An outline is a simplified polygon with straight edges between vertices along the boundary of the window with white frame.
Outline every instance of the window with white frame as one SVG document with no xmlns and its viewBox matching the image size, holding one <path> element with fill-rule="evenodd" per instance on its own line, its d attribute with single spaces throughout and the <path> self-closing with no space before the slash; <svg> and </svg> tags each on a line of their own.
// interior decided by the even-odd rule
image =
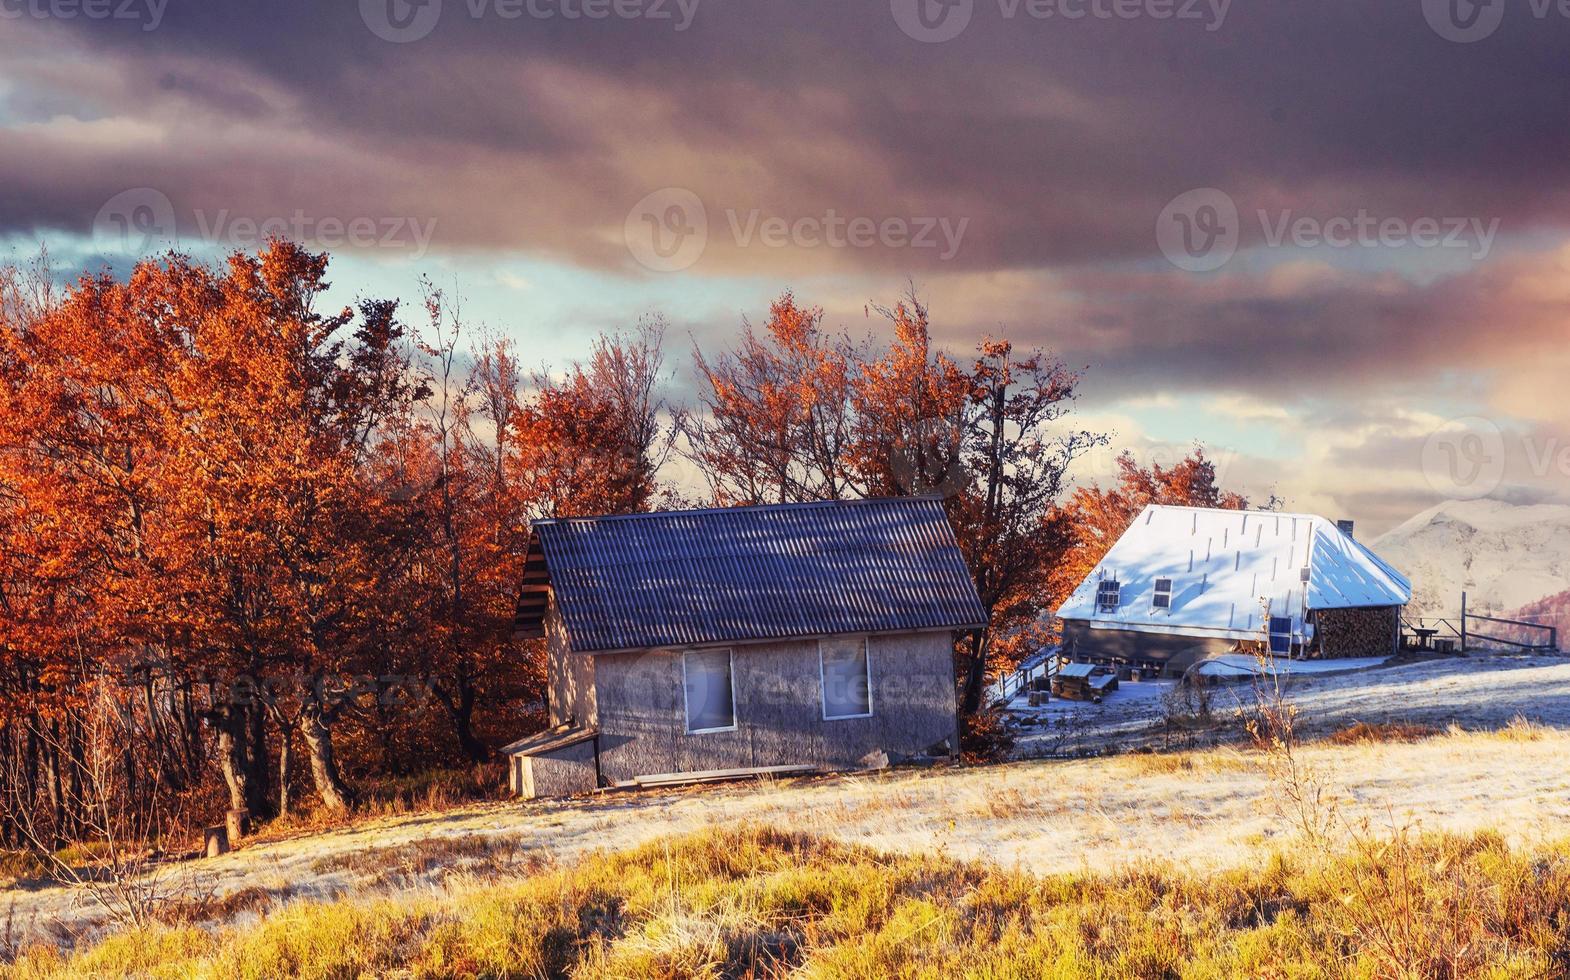
<svg viewBox="0 0 1570 980">
<path fill-rule="evenodd" d="M 731 730 L 736 727 L 732 653 L 730 649 L 690 651 L 683 654 L 682 662 L 686 715 L 686 727 L 689 734 Z"/>
<path fill-rule="evenodd" d="M 822 690 L 823 716 L 825 720 L 867 717 L 872 714 L 868 646 L 866 637 L 836 637 L 820 641 L 820 663 Z"/>
<path fill-rule="evenodd" d="M 1155 578 L 1152 606 L 1158 609 L 1170 609 L 1173 589 L 1173 580 L 1169 578 Z"/>
</svg>

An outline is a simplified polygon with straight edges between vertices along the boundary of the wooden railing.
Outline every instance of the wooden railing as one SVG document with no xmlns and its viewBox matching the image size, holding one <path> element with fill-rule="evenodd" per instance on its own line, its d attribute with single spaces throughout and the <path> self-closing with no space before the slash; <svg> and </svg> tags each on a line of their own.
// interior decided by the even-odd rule
<svg viewBox="0 0 1570 980">
<path fill-rule="evenodd" d="M 1432 637 L 1458 638 L 1461 652 L 1465 653 L 1478 640 L 1505 645 L 1517 649 L 1534 652 L 1559 652 L 1557 627 L 1541 623 L 1497 617 L 1469 612 L 1467 605 L 1467 596 L 1463 592 L 1460 615 L 1453 622 L 1450 618 L 1438 617 L 1407 619 L 1402 617 L 1403 642 L 1410 635 L 1417 635 L 1418 630 L 1436 630 Z M 1527 639 L 1502 636 L 1481 632 L 1474 628 L 1474 622 L 1517 627 L 1537 632 L 1541 639 L 1537 643 Z"/>
<path fill-rule="evenodd" d="M 1057 671 L 1059 646 L 1045 648 L 1023 661 L 1014 671 L 1003 677 L 993 686 L 994 704 L 1006 705 L 1022 691 L 1026 690 L 1034 680 L 1044 677 L 1050 678 Z"/>
</svg>

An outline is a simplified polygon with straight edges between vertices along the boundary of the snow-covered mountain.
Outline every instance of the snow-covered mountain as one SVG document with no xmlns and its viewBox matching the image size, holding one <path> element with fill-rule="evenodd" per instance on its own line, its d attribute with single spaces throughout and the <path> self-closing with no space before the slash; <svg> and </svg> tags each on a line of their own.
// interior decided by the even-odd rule
<svg viewBox="0 0 1570 980">
<path fill-rule="evenodd" d="M 1469 608 L 1479 612 L 1515 610 L 1535 601 L 1570 589 L 1570 504 L 1520 505 L 1482 498 L 1474 501 L 1447 501 L 1421 513 L 1369 543 L 1370 548 L 1413 580 L 1414 596 L 1409 616 L 1434 616 L 1457 613 L 1462 591 L 1467 591 Z"/>
</svg>

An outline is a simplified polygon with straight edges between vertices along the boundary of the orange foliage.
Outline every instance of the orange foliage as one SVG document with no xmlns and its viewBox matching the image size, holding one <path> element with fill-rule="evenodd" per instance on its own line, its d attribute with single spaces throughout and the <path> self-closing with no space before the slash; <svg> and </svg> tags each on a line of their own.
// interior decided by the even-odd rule
<svg viewBox="0 0 1570 980">
<path fill-rule="evenodd" d="M 122 693 L 124 711 L 146 738 L 133 748 L 177 791 L 221 771 L 231 804 L 261 816 L 286 808 L 294 741 L 303 743 L 311 785 L 329 808 L 353 804 L 349 776 L 405 772 L 414 760 L 485 759 L 497 738 L 517 737 L 523 711 L 542 707 L 544 680 L 537 649 L 516 650 L 511 633 L 531 515 L 646 509 L 670 497 L 656 476 L 675 421 L 660 402 L 659 328 L 598 342 L 590 361 L 527 392 L 510 345 L 486 339 L 468 372 L 458 372 L 462 318 L 438 291 L 427 289 L 428 336 L 416 346 L 391 301 L 368 300 L 329 315 L 314 308 L 326 286 L 327 257 L 280 242 L 212 268 L 176 255 L 139 264 L 125 281 L 91 275 L 58 296 L 20 272 L 0 273 L 0 763 L 0 798 L 31 807 L 52 782 L 68 777 L 81 691 L 103 680 Z M 126 786 L 146 793 L 127 754 Z M 63 752 L 39 750 L 41 732 Z"/>
</svg>

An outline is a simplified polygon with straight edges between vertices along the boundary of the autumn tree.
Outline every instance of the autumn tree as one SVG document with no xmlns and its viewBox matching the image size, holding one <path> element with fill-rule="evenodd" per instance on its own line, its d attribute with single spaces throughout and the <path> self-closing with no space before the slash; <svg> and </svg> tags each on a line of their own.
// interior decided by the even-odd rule
<svg viewBox="0 0 1570 980">
<path fill-rule="evenodd" d="M 325 316 L 314 308 L 326 285 L 327 258 L 280 241 L 258 257 L 235 255 L 216 284 L 217 300 L 194 324 L 195 351 L 187 373 L 186 398 L 195 408 L 200 465 L 193 497 L 206 512 L 209 549 L 224 560 L 232 630 L 263 671 L 290 671 L 298 680 L 297 728 L 305 745 L 313 783 L 325 806 L 345 810 L 354 800 L 339 771 L 332 728 L 353 704 L 342 679 L 374 671 L 381 653 L 378 642 L 406 561 L 408 509 L 402 501 L 374 491 L 362 477 L 382 438 L 382 424 L 422 392 L 408 370 L 403 328 L 390 301 L 371 301 Z"/>
<path fill-rule="evenodd" d="M 182 640 L 186 618 L 182 602 L 201 575 L 199 558 L 185 546 L 173 513 L 180 497 L 169 476 L 179 461 L 174 437 L 183 411 L 169 379 L 182 337 L 166 316 L 151 316 L 140 298 L 155 291 L 153 272 L 142 270 L 136 294 L 104 277 L 88 277 L 69 296 L 57 297 L 42 283 L 46 269 L 31 277 L 6 276 L 0 308 L 0 535 L 0 606 L 4 684 L 10 696 L 7 723 L 34 779 L 22 797 L 47 797 L 55 833 L 65 836 L 81 825 L 67 801 L 81 798 L 70 761 L 84 749 L 83 694 L 101 677 L 143 679 L 149 690 L 164 682 L 189 645 Z M 183 782 L 192 767 L 170 768 L 169 780 Z"/>
<path fill-rule="evenodd" d="M 979 707 L 993 649 L 1011 657 L 1039 637 L 1041 585 L 1063 540 L 1048 518 L 1074 460 L 1106 439 L 1067 424 L 1080 376 L 1044 352 L 1017 353 L 1007 340 L 984 340 L 973 363 L 963 366 L 934 344 L 928 310 L 913 293 L 891 307 L 877 307 L 891 328 L 887 342 L 828 340 L 819 309 L 801 306 L 789 292 L 775 303 L 761 333 L 746 324 L 736 349 L 712 357 L 695 351 L 702 405 L 688 426 L 691 458 L 705 474 L 716 502 L 721 505 L 922 494 L 943 496 L 991 623 L 963 646 L 962 710 L 973 714 Z"/>
<path fill-rule="evenodd" d="M 687 454 L 707 481 L 712 499 L 723 505 L 778 503 L 860 496 L 864 492 L 851 471 L 851 448 L 854 437 L 851 400 L 857 356 L 847 340 L 829 337 L 822 328 L 822 309 L 800 306 L 789 291 L 776 300 L 761 331 L 744 321 L 738 348 L 710 357 L 695 347 L 694 361 L 699 380 L 700 411 L 687 417 Z"/>
<path fill-rule="evenodd" d="M 1020 356 L 1008 341 L 987 339 L 981 343 L 970 376 L 972 394 L 965 430 L 965 462 L 972 484 L 952 499 L 951 514 L 970 561 L 979 594 L 989 617 L 989 628 L 972 636 L 961 699 L 961 713 L 972 714 L 981 708 L 990 654 L 994 648 L 1014 662 L 1039 644 L 1045 582 L 1061 551 L 1061 539 L 1048 519 L 1073 461 L 1108 440 L 1104 436 L 1066 424 L 1081 376 L 1058 359 L 1037 350 Z"/>
<path fill-rule="evenodd" d="M 643 512 L 670 498 L 671 491 L 658 476 L 672 450 L 681 416 L 663 397 L 663 322 L 650 318 L 628 333 L 597 337 L 588 361 L 571 363 L 561 378 L 543 370 L 533 373 L 534 392 L 519 412 L 511 438 L 515 445 L 518 480 L 535 516 L 552 517 Z"/>
<path fill-rule="evenodd" d="M 510 342 L 485 335 L 470 349 L 461 304 L 427 282 L 425 288 L 426 329 L 419 343 L 427 378 L 427 396 L 406 420 L 395 452 L 400 478 L 417 507 L 421 529 L 415 544 L 422 556 L 412 572 L 408 594 L 418 649 L 417 667 L 447 715 L 461 754 L 473 763 L 488 760 L 491 751 L 475 732 L 474 714 L 484 691 L 512 662 L 511 628 L 520 588 L 526 545 L 527 500 L 514 490 L 512 461 L 516 458 L 515 434 L 522 417 L 521 374 Z M 466 373 L 459 368 L 459 357 L 468 349 L 473 364 Z"/>
</svg>

